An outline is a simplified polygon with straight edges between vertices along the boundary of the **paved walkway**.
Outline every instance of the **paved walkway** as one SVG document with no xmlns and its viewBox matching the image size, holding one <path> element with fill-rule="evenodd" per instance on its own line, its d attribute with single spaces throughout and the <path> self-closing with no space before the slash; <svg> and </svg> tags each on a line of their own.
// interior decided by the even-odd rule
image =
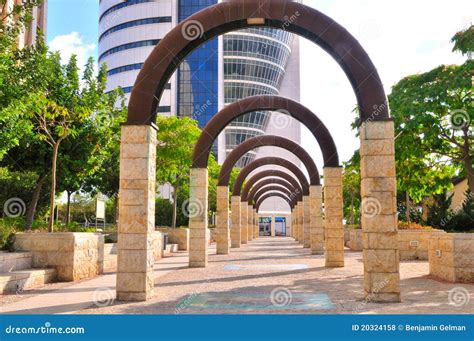
<svg viewBox="0 0 474 341">
<path fill-rule="evenodd" d="M 384 314 L 424 313 L 428 314 L 451 313 L 472 313 L 474 309 L 474 284 L 453 284 L 428 278 L 428 262 L 402 262 L 400 266 L 401 272 L 402 303 L 392 304 L 378 304 L 365 301 L 362 294 L 363 276 L 363 266 L 360 252 L 346 252 L 346 266 L 342 268 L 324 268 L 324 256 L 313 256 L 290 238 L 259 238 L 238 249 L 232 249 L 230 255 L 215 255 L 215 248 L 211 246 L 209 267 L 205 268 L 191 269 L 187 267 L 187 253 L 182 252 L 173 257 L 162 259 L 155 265 L 155 297 L 147 302 L 127 303 L 114 301 L 115 274 L 109 274 L 90 280 L 57 289 L 46 286 L 29 294 L 25 299 L 5 304 L 0 310 L 4 313 L 40 313 L 153 314 L 268 314 L 274 313 L 305 314 L 355 313 Z"/>
</svg>

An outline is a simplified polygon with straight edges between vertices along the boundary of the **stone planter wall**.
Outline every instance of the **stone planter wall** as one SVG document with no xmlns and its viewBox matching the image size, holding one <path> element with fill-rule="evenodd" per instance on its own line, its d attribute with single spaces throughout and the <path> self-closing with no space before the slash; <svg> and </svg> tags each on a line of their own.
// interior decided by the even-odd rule
<svg viewBox="0 0 474 341">
<path fill-rule="evenodd" d="M 152 247 L 153 257 L 155 262 L 159 260 L 164 256 L 163 243 L 163 235 L 160 231 L 156 231 L 151 234 L 152 238 Z"/>
<path fill-rule="evenodd" d="M 350 233 L 351 229 L 345 228 L 344 231 L 344 245 L 347 247 L 349 247 Z"/>
<path fill-rule="evenodd" d="M 451 282 L 474 282 L 474 234 L 449 233 L 433 235 L 429 240 L 429 263 L 430 275 Z"/>
<path fill-rule="evenodd" d="M 443 234 L 446 232 L 439 230 L 398 230 L 399 243 L 398 241 L 399 249 L 399 255 L 401 261 L 412 260 L 428 260 L 428 252 L 429 238 L 434 235 L 439 234 Z"/>
<path fill-rule="evenodd" d="M 33 268 L 55 268 L 57 271 L 57 277 L 59 281 L 75 281 L 96 276 L 103 272 L 104 249 L 104 237 L 102 234 L 90 233 L 20 233 L 16 234 L 15 249 L 18 251 L 24 251 L 31 252 L 33 256 Z"/>
<path fill-rule="evenodd" d="M 363 249 L 362 230 L 363 229 L 351 229 L 349 233 L 349 240 L 348 244 L 349 248 L 353 251 L 362 251 Z"/>
<path fill-rule="evenodd" d="M 168 234 L 168 237 L 169 243 L 174 244 L 178 244 L 178 249 L 184 251 L 188 251 L 189 249 L 189 229 L 187 228 L 158 228 L 157 231 Z"/>
</svg>

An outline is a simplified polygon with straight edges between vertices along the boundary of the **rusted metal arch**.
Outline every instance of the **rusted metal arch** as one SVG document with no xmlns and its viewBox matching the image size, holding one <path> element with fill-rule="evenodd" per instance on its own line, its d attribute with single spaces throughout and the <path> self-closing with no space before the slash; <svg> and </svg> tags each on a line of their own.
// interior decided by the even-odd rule
<svg viewBox="0 0 474 341">
<path fill-rule="evenodd" d="M 252 198 L 257 202 L 260 197 L 268 192 L 273 191 L 281 191 L 285 193 L 291 200 L 295 199 L 295 192 L 290 189 L 289 188 L 277 185 L 271 185 L 269 186 L 265 186 L 261 188 L 253 194 Z M 252 201 L 251 203 L 249 199 L 250 204 L 254 204 L 253 203 Z"/>
<path fill-rule="evenodd" d="M 208 164 L 209 155 L 214 142 L 227 125 L 237 118 L 247 113 L 261 110 L 272 111 L 279 111 L 287 114 L 299 121 L 309 129 L 317 141 L 323 154 L 324 165 L 327 167 L 335 167 L 339 166 L 339 159 L 336 146 L 332 137 L 329 131 L 322 121 L 311 111 L 299 103 L 290 99 L 278 96 L 264 95 L 260 95 L 242 99 L 227 106 L 211 119 L 205 127 L 195 147 L 193 159 L 193 168 L 206 168 Z"/>
<path fill-rule="evenodd" d="M 251 138 L 242 143 L 233 150 L 227 157 L 221 169 L 218 184 L 218 186 L 228 186 L 231 172 L 236 162 L 244 155 L 251 150 L 265 146 L 273 146 L 285 149 L 292 153 L 300 159 L 305 166 L 309 176 L 311 185 L 320 185 L 320 177 L 316 165 L 310 155 L 300 146 L 294 142 L 286 138 L 272 135 L 265 135 L 263 136 Z"/>
<path fill-rule="evenodd" d="M 265 170 L 256 174 L 249 179 L 245 185 L 242 191 L 241 196 L 241 201 L 248 201 L 249 197 L 250 190 L 261 180 L 265 178 L 280 178 L 285 180 L 289 182 L 294 187 L 300 186 L 294 178 L 289 174 L 280 170 Z M 302 199 L 302 194 L 298 199 L 301 201 Z M 302 191 L 304 191 L 304 186 L 299 188 L 303 188 Z"/>
<path fill-rule="evenodd" d="M 302 190 L 299 185 L 296 187 L 285 180 L 278 178 L 265 178 L 264 180 L 260 181 L 251 189 L 249 193 L 247 203 L 252 204 L 256 195 L 257 195 L 259 191 L 263 189 L 267 189 L 271 185 L 282 186 L 289 190 L 292 194 L 292 198 L 296 197 L 300 201 L 302 198 Z"/>
<path fill-rule="evenodd" d="M 134 125 L 152 124 L 156 117 L 156 110 L 168 81 L 186 56 L 202 44 L 224 33 L 248 27 L 271 27 L 285 30 L 299 35 L 310 40 L 321 47 L 335 59 L 348 77 L 356 96 L 362 121 L 371 120 L 381 121 L 389 118 L 389 111 L 383 86 L 376 69 L 365 50 L 349 32 L 331 18 L 316 10 L 300 3 L 283 0 L 227 0 L 198 12 L 179 24 L 170 31 L 153 50 L 142 67 L 134 85 L 129 103 L 127 124 Z"/>
<path fill-rule="evenodd" d="M 295 201 L 291 201 L 288 197 L 281 193 L 277 192 L 269 192 L 258 199 L 260 200 L 253 206 L 257 211 L 258 212 L 262 203 L 267 199 L 273 197 L 279 197 L 285 200 L 289 205 L 291 210 L 293 210 L 296 204 L 296 202 Z"/>
<path fill-rule="evenodd" d="M 279 157 L 265 157 L 254 160 L 241 170 L 239 174 L 234 183 L 232 194 L 237 196 L 241 195 L 242 186 L 245 180 L 249 174 L 258 168 L 267 165 L 276 165 L 281 166 L 285 168 L 291 173 L 296 176 L 301 185 L 303 191 L 303 195 L 309 195 L 309 184 L 304 174 L 298 166 L 287 160 Z"/>
</svg>

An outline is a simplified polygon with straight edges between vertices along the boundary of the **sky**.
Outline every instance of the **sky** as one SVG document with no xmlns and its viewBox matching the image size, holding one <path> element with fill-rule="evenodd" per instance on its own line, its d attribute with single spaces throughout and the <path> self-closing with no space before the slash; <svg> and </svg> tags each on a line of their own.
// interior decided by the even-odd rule
<svg viewBox="0 0 474 341">
<path fill-rule="evenodd" d="M 453 0 L 449 1 L 427 0 L 304 0 L 305 4 L 317 9 L 331 17 L 348 30 L 360 42 L 371 58 L 378 71 L 387 93 L 401 79 L 409 75 L 425 72 L 443 64 L 462 64 L 466 58 L 452 51 L 451 37 L 458 31 L 466 28 L 473 22 L 474 8 L 474 0 Z M 328 127 L 334 138 L 341 161 L 347 161 L 358 148 L 359 142 L 351 126 L 355 116 L 356 99 L 350 84 L 342 70 L 334 60 L 323 50 L 309 41 L 302 39 L 301 46 L 301 103 L 313 111 Z M 63 59 L 67 60 L 72 53 L 77 54 L 80 65 L 84 64 L 90 55 L 97 59 L 98 14 L 99 0 L 48 0 L 48 41 L 51 48 L 62 52 Z M 302 144 L 314 158 L 318 166 L 323 164 L 321 152 L 314 137 L 303 127 L 302 134 Z"/>
</svg>

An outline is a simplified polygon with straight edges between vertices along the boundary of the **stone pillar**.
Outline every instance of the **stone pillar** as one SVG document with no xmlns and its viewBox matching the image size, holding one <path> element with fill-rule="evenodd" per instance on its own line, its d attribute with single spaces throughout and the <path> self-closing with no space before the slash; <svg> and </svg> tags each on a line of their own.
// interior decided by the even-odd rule
<svg viewBox="0 0 474 341">
<path fill-rule="evenodd" d="M 309 199 L 310 203 L 310 227 L 311 249 L 311 254 L 324 254 L 324 224 L 323 219 L 321 214 L 322 202 L 322 186 L 310 186 L 310 195 Z"/>
<path fill-rule="evenodd" d="M 207 247 L 209 243 L 208 226 L 208 172 L 207 168 L 201 169 L 192 167 L 190 177 L 190 197 L 188 207 L 190 237 L 189 246 L 189 267 L 206 267 L 208 262 Z"/>
<path fill-rule="evenodd" d="M 118 259 L 116 292 L 118 301 L 143 301 L 152 297 L 154 292 L 154 276 L 153 271 L 154 261 L 152 245 L 152 235 L 155 229 L 155 206 L 156 132 L 153 128 L 147 125 L 138 126 L 124 125 L 121 129 L 120 164 L 119 218 L 118 227 Z"/>
<path fill-rule="evenodd" d="M 258 215 L 256 209 L 253 209 L 254 223 L 254 237 L 255 239 L 259 237 L 259 232 L 258 219 Z"/>
<path fill-rule="evenodd" d="M 248 240 L 250 241 L 254 239 L 254 232 L 253 213 L 253 209 L 252 205 L 247 204 L 248 220 Z"/>
<path fill-rule="evenodd" d="M 304 237 L 303 242 L 304 248 L 309 248 L 311 247 L 310 228 L 310 203 L 309 196 L 303 196 L 303 212 L 304 210 L 303 219 L 303 235 Z"/>
<path fill-rule="evenodd" d="M 275 218 L 272 214 L 270 217 L 271 217 L 271 237 L 275 237 L 276 235 L 276 233 Z"/>
<path fill-rule="evenodd" d="M 303 201 L 299 201 L 298 204 L 298 241 L 300 244 L 304 244 L 304 206 Z"/>
<path fill-rule="evenodd" d="M 292 238 L 295 238 L 295 211 L 293 208 L 291 211 L 291 232 L 290 234 Z"/>
<path fill-rule="evenodd" d="M 360 128 L 361 146 L 360 150 L 361 162 L 361 220 L 363 241 L 364 287 L 367 298 L 376 302 L 400 302 L 400 284 L 396 197 L 396 178 L 394 148 L 394 128 L 392 120 L 381 122 L 367 122 L 362 124 Z"/>
<path fill-rule="evenodd" d="M 218 186 L 216 196 L 217 194 L 217 212 L 216 235 L 216 248 L 217 254 L 229 254 L 230 240 L 229 217 L 229 191 L 228 186 Z"/>
<path fill-rule="evenodd" d="M 344 267 L 344 241 L 343 218 L 343 204 L 342 181 L 342 167 L 324 167 L 324 183 L 325 227 L 325 233 L 326 237 L 325 244 L 326 267 Z"/>
<path fill-rule="evenodd" d="M 240 207 L 241 213 L 240 225 L 241 227 L 241 243 L 243 244 L 247 244 L 248 242 L 248 221 L 247 202 L 241 202 L 241 209 Z"/>
<path fill-rule="evenodd" d="M 299 233 L 298 230 L 298 216 L 299 212 L 298 207 L 298 202 L 295 206 L 294 211 L 294 240 L 298 242 Z"/>
<path fill-rule="evenodd" d="M 241 230 L 240 221 L 241 217 L 240 212 L 240 196 L 232 196 L 231 201 L 232 210 L 231 233 L 231 247 L 234 248 L 240 248 L 241 246 Z"/>
</svg>

